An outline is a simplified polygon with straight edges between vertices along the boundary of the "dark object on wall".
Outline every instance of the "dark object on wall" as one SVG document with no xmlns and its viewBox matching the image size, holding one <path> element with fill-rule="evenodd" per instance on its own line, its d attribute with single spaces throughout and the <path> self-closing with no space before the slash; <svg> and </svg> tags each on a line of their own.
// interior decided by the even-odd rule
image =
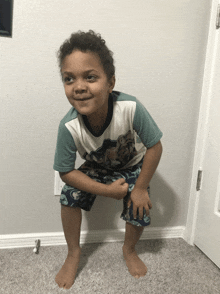
<svg viewBox="0 0 220 294">
<path fill-rule="evenodd" d="M 13 0 L 0 0 L 0 36 L 11 37 L 12 37 L 12 27 L 13 9 Z"/>
</svg>

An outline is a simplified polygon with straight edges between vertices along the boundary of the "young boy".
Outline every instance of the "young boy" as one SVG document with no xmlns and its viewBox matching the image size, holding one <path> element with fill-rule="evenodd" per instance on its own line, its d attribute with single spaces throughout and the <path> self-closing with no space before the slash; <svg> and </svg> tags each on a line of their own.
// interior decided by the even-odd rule
<svg viewBox="0 0 220 294">
<path fill-rule="evenodd" d="M 147 268 L 137 255 L 135 250 L 135 246 L 141 236 L 144 227 L 150 224 L 149 210 L 152 206 L 149 196 L 149 183 L 158 165 L 162 151 L 161 139 L 162 133 L 152 118 L 144 107 L 135 97 L 113 90 L 115 83 L 115 69 L 111 51 L 107 47 L 101 36 L 91 31 L 85 33 L 79 31 L 66 40 L 60 48 L 58 55 L 60 69 L 66 95 L 72 107 L 60 123 L 54 165 L 54 169 L 60 172 L 60 176 L 66 184 L 62 191 L 60 200 L 62 224 L 68 248 L 66 261 L 56 277 L 56 282 L 60 288 L 69 289 L 74 282 L 80 258 L 80 244 L 81 208 L 89 212 L 97 195 L 113 198 L 119 200 L 123 199 L 124 208 L 121 217 L 126 222 L 126 230 L 123 248 L 123 254 L 130 274 L 136 278 L 142 277 L 147 273 Z M 74 169 L 77 150 L 85 162 L 78 170 Z"/>
</svg>

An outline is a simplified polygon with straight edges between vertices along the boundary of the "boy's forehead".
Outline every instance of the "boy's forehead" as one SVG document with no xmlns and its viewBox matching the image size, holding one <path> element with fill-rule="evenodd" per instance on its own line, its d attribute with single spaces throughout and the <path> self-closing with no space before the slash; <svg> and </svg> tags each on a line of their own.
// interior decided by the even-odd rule
<svg viewBox="0 0 220 294">
<path fill-rule="evenodd" d="M 65 68 L 69 67 L 74 68 L 87 68 L 87 70 L 92 69 L 100 69 L 102 66 L 99 56 L 95 53 L 91 52 L 82 52 L 78 50 L 76 51 L 74 51 L 70 54 L 65 57 L 63 61 L 62 67 Z"/>
<path fill-rule="evenodd" d="M 67 69 L 67 70 L 64 68 L 62 68 L 62 73 L 61 71 L 62 75 L 68 74 L 69 75 L 70 75 L 74 73 L 75 71 L 70 70 L 72 69 Z M 82 73 L 84 74 L 88 74 L 92 72 L 98 73 L 100 72 L 94 69 L 87 69 L 83 70 L 82 68 Z"/>
</svg>

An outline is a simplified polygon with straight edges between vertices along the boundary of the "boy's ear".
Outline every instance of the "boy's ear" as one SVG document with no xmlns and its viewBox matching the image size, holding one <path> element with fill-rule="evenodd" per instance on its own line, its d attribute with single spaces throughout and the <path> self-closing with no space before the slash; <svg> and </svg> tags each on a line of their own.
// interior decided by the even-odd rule
<svg viewBox="0 0 220 294">
<path fill-rule="evenodd" d="M 111 93 L 114 88 L 115 84 L 115 75 L 113 75 L 109 82 L 109 93 Z"/>
</svg>

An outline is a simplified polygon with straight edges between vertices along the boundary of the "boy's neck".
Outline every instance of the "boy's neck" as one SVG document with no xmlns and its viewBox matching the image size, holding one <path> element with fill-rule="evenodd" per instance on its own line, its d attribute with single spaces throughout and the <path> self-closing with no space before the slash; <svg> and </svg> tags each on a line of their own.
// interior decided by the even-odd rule
<svg viewBox="0 0 220 294">
<path fill-rule="evenodd" d="M 93 116 L 87 117 L 87 120 L 91 128 L 94 133 L 99 133 L 103 127 L 106 121 L 107 116 L 108 112 L 108 109 L 106 113 L 99 113 L 97 116 L 97 114 Z"/>
<path fill-rule="evenodd" d="M 87 127 L 92 134 L 96 136 L 100 136 L 108 126 L 110 124 L 113 112 L 113 106 L 112 101 L 113 100 L 109 99 L 108 104 L 108 108 L 104 111 L 100 111 L 100 113 L 96 113 L 89 116 L 84 116 L 83 114 L 83 119 Z"/>
</svg>

